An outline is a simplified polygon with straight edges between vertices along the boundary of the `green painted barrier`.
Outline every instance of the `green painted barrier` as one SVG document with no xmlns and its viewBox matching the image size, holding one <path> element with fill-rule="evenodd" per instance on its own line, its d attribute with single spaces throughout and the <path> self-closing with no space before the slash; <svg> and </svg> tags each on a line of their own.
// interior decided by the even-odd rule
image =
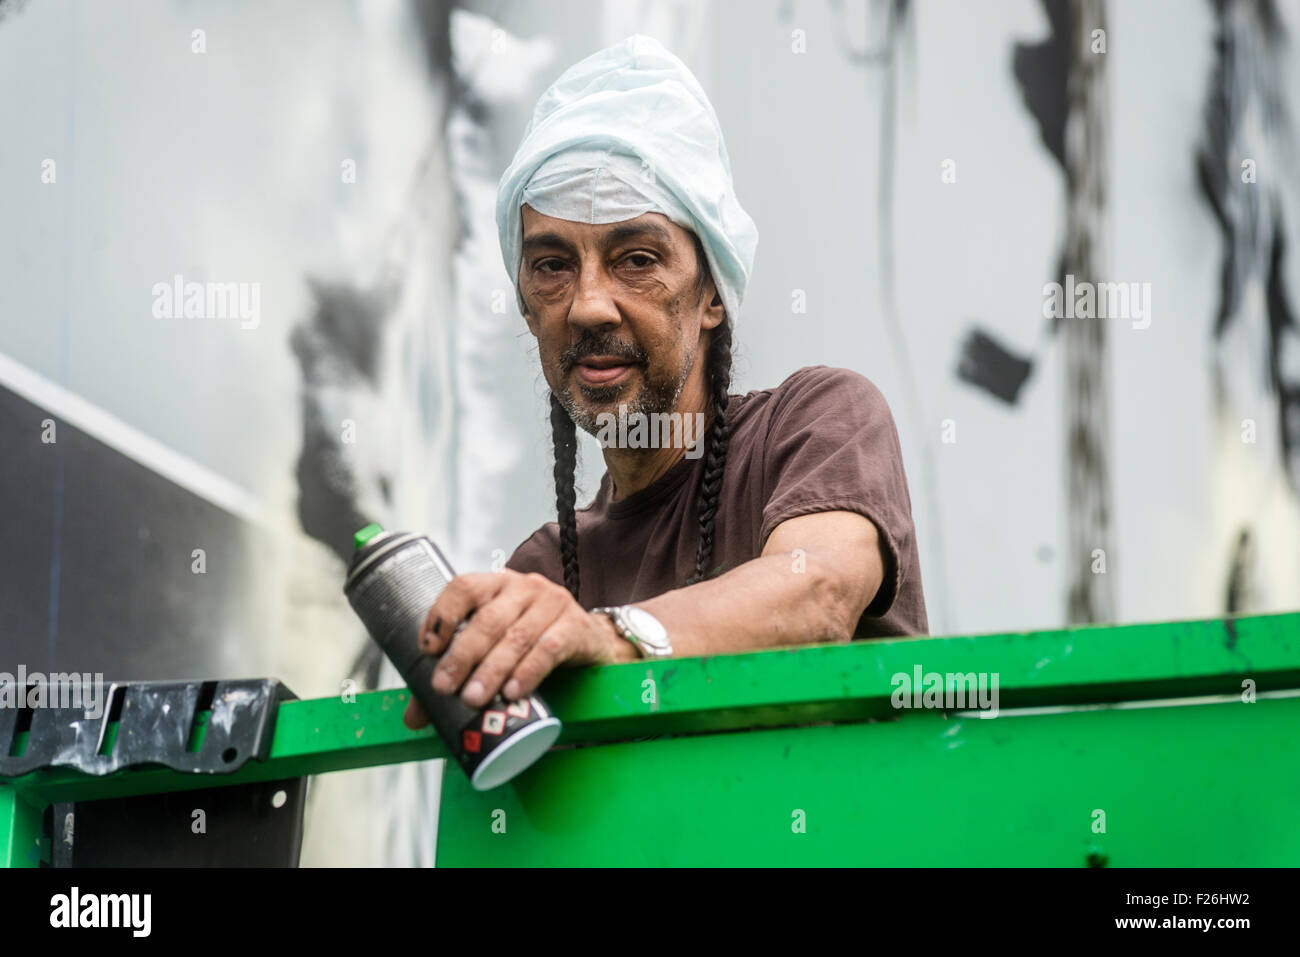
<svg viewBox="0 0 1300 957">
<path fill-rule="evenodd" d="M 445 773 L 436 859 L 441 866 L 835 865 L 1296 866 L 1300 855 L 1300 612 L 1276 615 L 967 637 L 899 639 L 637 663 L 556 673 L 542 688 L 566 729 L 552 752 L 509 785 L 476 793 L 456 767 Z M 132 769 L 98 779 L 67 769 L 46 769 L 0 783 L 0 863 L 28 867 L 41 862 L 40 818 L 47 804 L 266 780 L 446 756 L 431 728 L 411 733 L 400 722 L 408 693 L 397 690 L 280 704 L 270 758 L 226 775 L 186 775 L 164 768 Z"/>
</svg>

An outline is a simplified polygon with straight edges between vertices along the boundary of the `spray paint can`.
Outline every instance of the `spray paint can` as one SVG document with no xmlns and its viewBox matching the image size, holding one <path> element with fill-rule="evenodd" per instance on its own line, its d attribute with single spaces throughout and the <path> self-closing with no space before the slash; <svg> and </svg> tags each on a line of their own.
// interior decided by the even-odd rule
<svg viewBox="0 0 1300 957">
<path fill-rule="evenodd" d="M 354 535 L 354 551 L 344 589 L 351 606 L 402 677 L 423 710 L 476 789 L 483 792 L 507 782 L 543 756 L 561 732 L 561 723 L 537 694 L 509 702 L 499 693 L 485 706 L 477 710 L 465 704 L 458 694 L 439 694 L 430 683 L 439 658 L 421 652 L 417 641 L 428 610 L 455 574 L 430 538 L 412 533 L 390 532 L 373 523 Z"/>
</svg>

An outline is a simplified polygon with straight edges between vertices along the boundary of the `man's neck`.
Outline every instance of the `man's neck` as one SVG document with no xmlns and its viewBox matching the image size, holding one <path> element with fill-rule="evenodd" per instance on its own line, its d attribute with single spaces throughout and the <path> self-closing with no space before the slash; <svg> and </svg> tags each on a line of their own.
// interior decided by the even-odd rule
<svg viewBox="0 0 1300 957">
<path fill-rule="evenodd" d="M 705 404 L 702 385 L 692 377 L 678 401 L 674 416 L 677 420 L 669 431 L 672 441 L 657 448 L 631 448 L 613 444 L 603 450 L 603 456 L 612 481 L 612 497 L 614 501 L 622 500 L 648 487 L 667 473 L 685 457 L 689 446 L 696 446 L 692 456 L 697 458 L 702 449 L 705 429 L 696 425 L 703 423 Z M 644 437 L 653 444 L 651 435 L 653 419 L 644 423 Z M 629 414 L 627 430 L 630 435 L 634 426 Z"/>
<path fill-rule="evenodd" d="M 684 457 L 685 449 L 670 447 L 655 449 L 629 449 L 607 448 L 603 453 L 613 486 L 612 496 L 614 501 L 624 499 L 648 487 L 668 472 Z"/>
</svg>

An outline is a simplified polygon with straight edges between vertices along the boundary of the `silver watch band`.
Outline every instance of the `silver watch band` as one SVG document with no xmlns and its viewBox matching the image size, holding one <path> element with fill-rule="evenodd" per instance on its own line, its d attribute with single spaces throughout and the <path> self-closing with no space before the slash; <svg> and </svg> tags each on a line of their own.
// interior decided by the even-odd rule
<svg viewBox="0 0 1300 957">
<path fill-rule="evenodd" d="M 661 623 L 646 611 L 635 606 L 603 607 L 592 609 L 592 614 L 604 614 L 612 620 L 618 633 L 635 646 L 642 658 L 671 656 L 673 651 L 666 632 Z"/>
</svg>

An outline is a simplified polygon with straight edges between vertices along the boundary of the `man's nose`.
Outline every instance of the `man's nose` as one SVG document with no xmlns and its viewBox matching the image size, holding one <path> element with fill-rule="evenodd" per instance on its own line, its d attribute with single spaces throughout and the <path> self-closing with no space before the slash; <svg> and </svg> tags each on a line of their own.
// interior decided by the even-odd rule
<svg viewBox="0 0 1300 957">
<path fill-rule="evenodd" d="M 614 299 L 611 279 L 598 261 L 588 261 L 581 264 L 577 279 L 575 292 L 568 316 L 568 323 L 582 329 L 615 326 L 621 324 L 621 315 Z"/>
</svg>

